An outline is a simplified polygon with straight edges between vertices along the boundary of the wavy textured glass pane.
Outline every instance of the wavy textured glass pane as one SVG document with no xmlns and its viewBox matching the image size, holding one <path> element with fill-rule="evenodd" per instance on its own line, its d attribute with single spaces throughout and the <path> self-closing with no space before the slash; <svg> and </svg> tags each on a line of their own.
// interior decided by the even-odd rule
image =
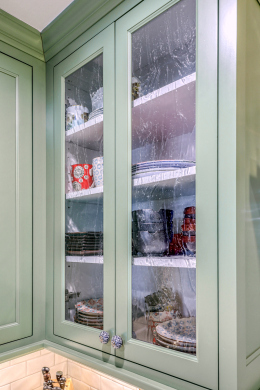
<svg viewBox="0 0 260 390">
<path fill-rule="evenodd" d="M 195 195 L 196 161 L 195 139 L 196 133 L 195 111 L 196 85 L 196 2 L 192 0 L 180 0 L 180 1 L 133 33 L 132 38 L 132 260 L 132 324 L 133 338 L 182 352 L 196 354 L 196 200 Z"/>
<path fill-rule="evenodd" d="M 97 57 L 67 77 L 65 81 L 65 110 L 66 114 L 65 145 L 65 180 L 66 205 L 65 216 L 65 252 L 66 256 L 65 295 L 65 318 L 70 321 L 74 321 L 82 325 L 103 329 L 103 54 Z"/>
</svg>

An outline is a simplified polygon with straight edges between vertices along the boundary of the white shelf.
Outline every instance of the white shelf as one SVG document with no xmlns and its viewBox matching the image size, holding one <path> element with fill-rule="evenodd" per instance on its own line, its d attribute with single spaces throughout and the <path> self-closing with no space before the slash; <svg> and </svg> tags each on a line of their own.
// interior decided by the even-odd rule
<svg viewBox="0 0 260 390">
<path fill-rule="evenodd" d="M 152 200 L 161 199 L 169 199 L 173 197 L 175 198 L 181 196 L 185 191 L 185 195 L 191 195 L 195 193 L 195 189 L 196 167 L 192 166 L 194 167 L 172 170 L 174 171 L 166 171 L 163 173 L 151 175 L 136 179 L 133 179 L 133 183 L 132 196 L 139 201 L 147 200 L 152 199 Z"/>
<path fill-rule="evenodd" d="M 95 150 L 100 150 L 100 143 L 103 137 L 103 115 L 102 115 L 90 120 L 79 126 L 77 126 L 71 129 L 66 131 L 65 135 L 66 135 L 65 142 L 71 142 L 79 146 L 90 149 Z"/>
<path fill-rule="evenodd" d="M 96 203 L 103 198 L 103 186 L 99 186 L 101 187 L 95 187 L 90 189 L 84 190 L 68 193 L 66 195 L 66 199 L 68 200 L 72 200 L 75 202 L 84 202 L 86 201 Z"/>
<path fill-rule="evenodd" d="M 133 107 L 132 112 L 133 116 L 132 125 L 132 147 L 136 148 L 140 146 L 140 140 L 145 140 L 146 143 L 174 137 L 181 134 L 190 133 L 195 125 L 195 115 L 196 73 L 187 76 L 139 98 L 133 101 Z M 94 150 L 100 150 L 100 145 L 103 135 L 103 115 L 101 115 L 81 125 L 66 131 L 66 141 L 71 142 L 77 145 Z"/>
<path fill-rule="evenodd" d="M 196 167 L 195 166 L 188 168 L 178 169 L 171 171 L 166 171 L 163 173 L 151 175 L 137 179 L 133 179 L 133 197 L 138 199 L 140 201 L 150 199 L 164 199 L 181 196 L 185 190 L 185 195 L 194 194 L 195 192 L 195 187 Z M 98 202 L 103 196 L 103 186 L 66 194 L 66 199 L 69 200 L 79 202 Z"/>
<path fill-rule="evenodd" d="M 81 263 L 98 264 L 103 264 L 103 256 L 66 256 L 66 262 L 75 263 Z"/>
<path fill-rule="evenodd" d="M 132 264 L 136 266 L 150 266 L 157 267 L 190 268 L 196 268 L 196 257 L 178 256 L 171 256 L 169 257 L 133 257 Z M 75 263 L 101 264 L 103 264 L 103 256 L 66 256 L 66 262 Z"/>
<path fill-rule="evenodd" d="M 194 257 L 181 256 L 159 257 L 152 257 L 148 256 L 150 257 L 133 257 L 132 262 L 132 264 L 136 266 L 163 267 L 184 268 L 196 268 L 196 258 Z"/>
</svg>

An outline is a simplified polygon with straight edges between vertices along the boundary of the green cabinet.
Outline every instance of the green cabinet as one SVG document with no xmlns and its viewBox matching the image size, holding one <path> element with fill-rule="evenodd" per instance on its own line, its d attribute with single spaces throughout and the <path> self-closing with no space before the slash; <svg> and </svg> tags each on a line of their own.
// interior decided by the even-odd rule
<svg viewBox="0 0 260 390">
<path fill-rule="evenodd" d="M 24 338 L 32 335 L 32 304 L 33 300 L 32 279 L 32 67 L 1 53 L 0 58 L 1 65 L 0 72 L 0 106 L 2 122 L 1 131 L 0 156 L 2 171 L 1 177 L 2 183 L 0 193 L 1 200 L 0 213 L 1 217 L 0 238 L 0 263 L 1 267 L 0 280 L 2 295 L 0 326 L 0 344 L 6 343 Z"/>
<path fill-rule="evenodd" d="M 0 360 L 44 346 L 146 390 L 168 389 L 258 390 L 260 366 L 259 177 L 259 81 L 260 9 L 258 0 L 101 0 L 92 6 L 76 1 L 40 34 L 35 30 L 0 10 L 2 25 L 0 39 L 1 163 L 2 167 L 0 249 L 2 305 L 0 316 Z M 47 70 L 47 138 L 45 132 L 45 66 Z"/>
<path fill-rule="evenodd" d="M 148 8 L 146 0 L 124 15 L 56 65 L 53 72 L 54 142 L 54 278 L 53 335 L 102 352 L 110 362 L 113 356 L 120 362 L 130 362 L 212 389 L 218 389 L 217 251 L 217 37 L 218 33 L 217 2 L 185 0 L 176 1 L 150 0 Z M 102 344 L 98 336 L 101 330 L 108 333 L 102 335 Z M 204 228 L 210 220 L 210 229 Z"/>
</svg>

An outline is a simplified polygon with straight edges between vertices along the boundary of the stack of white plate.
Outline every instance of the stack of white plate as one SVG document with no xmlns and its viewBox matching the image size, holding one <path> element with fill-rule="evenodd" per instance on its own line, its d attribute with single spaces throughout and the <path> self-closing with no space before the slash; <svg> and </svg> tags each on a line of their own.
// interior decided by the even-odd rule
<svg viewBox="0 0 260 390">
<path fill-rule="evenodd" d="M 156 344 L 166 348 L 188 353 L 192 354 L 196 354 L 196 317 L 188 317 L 190 318 L 175 319 L 165 322 L 156 326 L 156 329 L 154 333 L 155 337 Z"/>
<path fill-rule="evenodd" d="M 98 109 L 97 109 L 91 112 L 88 119 L 89 120 L 93 119 L 101 115 L 103 115 L 103 107 Z"/>
<path fill-rule="evenodd" d="M 103 298 L 92 298 L 90 299 L 78 302 L 75 306 L 76 309 L 75 322 L 79 323 L 83 325 L 90 326 L 99 329 L 103 329 Z"/>
<path fill-rule="evenodd" d="M 196 163 L 194 161 L 182 160 L 154 160 L 156 161 L 152 161 L 142 162 L 137 164 L 133 164 L 132 167 L 132 176 L 133 178 L 137 178 L 156 174 L 163 173 L 167 171 L 171 171 L 177 169 L 189 168 L 190 167 L 195 166 Z"/>
</svg>

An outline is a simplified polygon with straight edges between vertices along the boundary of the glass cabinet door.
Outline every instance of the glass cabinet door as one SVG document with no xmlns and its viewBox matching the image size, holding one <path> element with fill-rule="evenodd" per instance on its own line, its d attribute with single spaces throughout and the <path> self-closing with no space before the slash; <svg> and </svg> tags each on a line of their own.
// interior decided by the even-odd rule
<svg viewBox="0 0 260 390">
<path fill-rule="evenodd" d="M 123 337 L 124 344 L 116 353 L 121 357 L 181 378 L 198 383 L 203 386 L 213 388 L 217 387 L 217 220 L 217 153 L 217 92 L 216 88 L 217 18 L 217 2 L 187 0 L 171 1 L 146 1 L 116 23 L 117 69 L 122 69 L 117 84 L 117 239 L 117 274 L 122 275 L 117 281 L 117 291 L 123 291 L 122 295 L 117 297 L 117 312 L 116 333 Z"/>
<path fill-rule="evenodd" d="M 114 162 L 115 156 L 114 143 L 114 86 L 113 82 L 114 66 L 113 58 L 114 54 L 114 29 L 111 25 L 107 30 L 98 35 L 55 68 L 55 142 L 56 174 L 55 179 L 56 201 L 56 232 L 55 305 L 55 334 L 97 348 L 103 347 L 99 339 L 100 330 L 106 330 L 112 336 L 114 332 L 114 304 L 115 262 L 115 187 Z M 110 354 L 110 342 L 102 348 Z"/>
</svg>

